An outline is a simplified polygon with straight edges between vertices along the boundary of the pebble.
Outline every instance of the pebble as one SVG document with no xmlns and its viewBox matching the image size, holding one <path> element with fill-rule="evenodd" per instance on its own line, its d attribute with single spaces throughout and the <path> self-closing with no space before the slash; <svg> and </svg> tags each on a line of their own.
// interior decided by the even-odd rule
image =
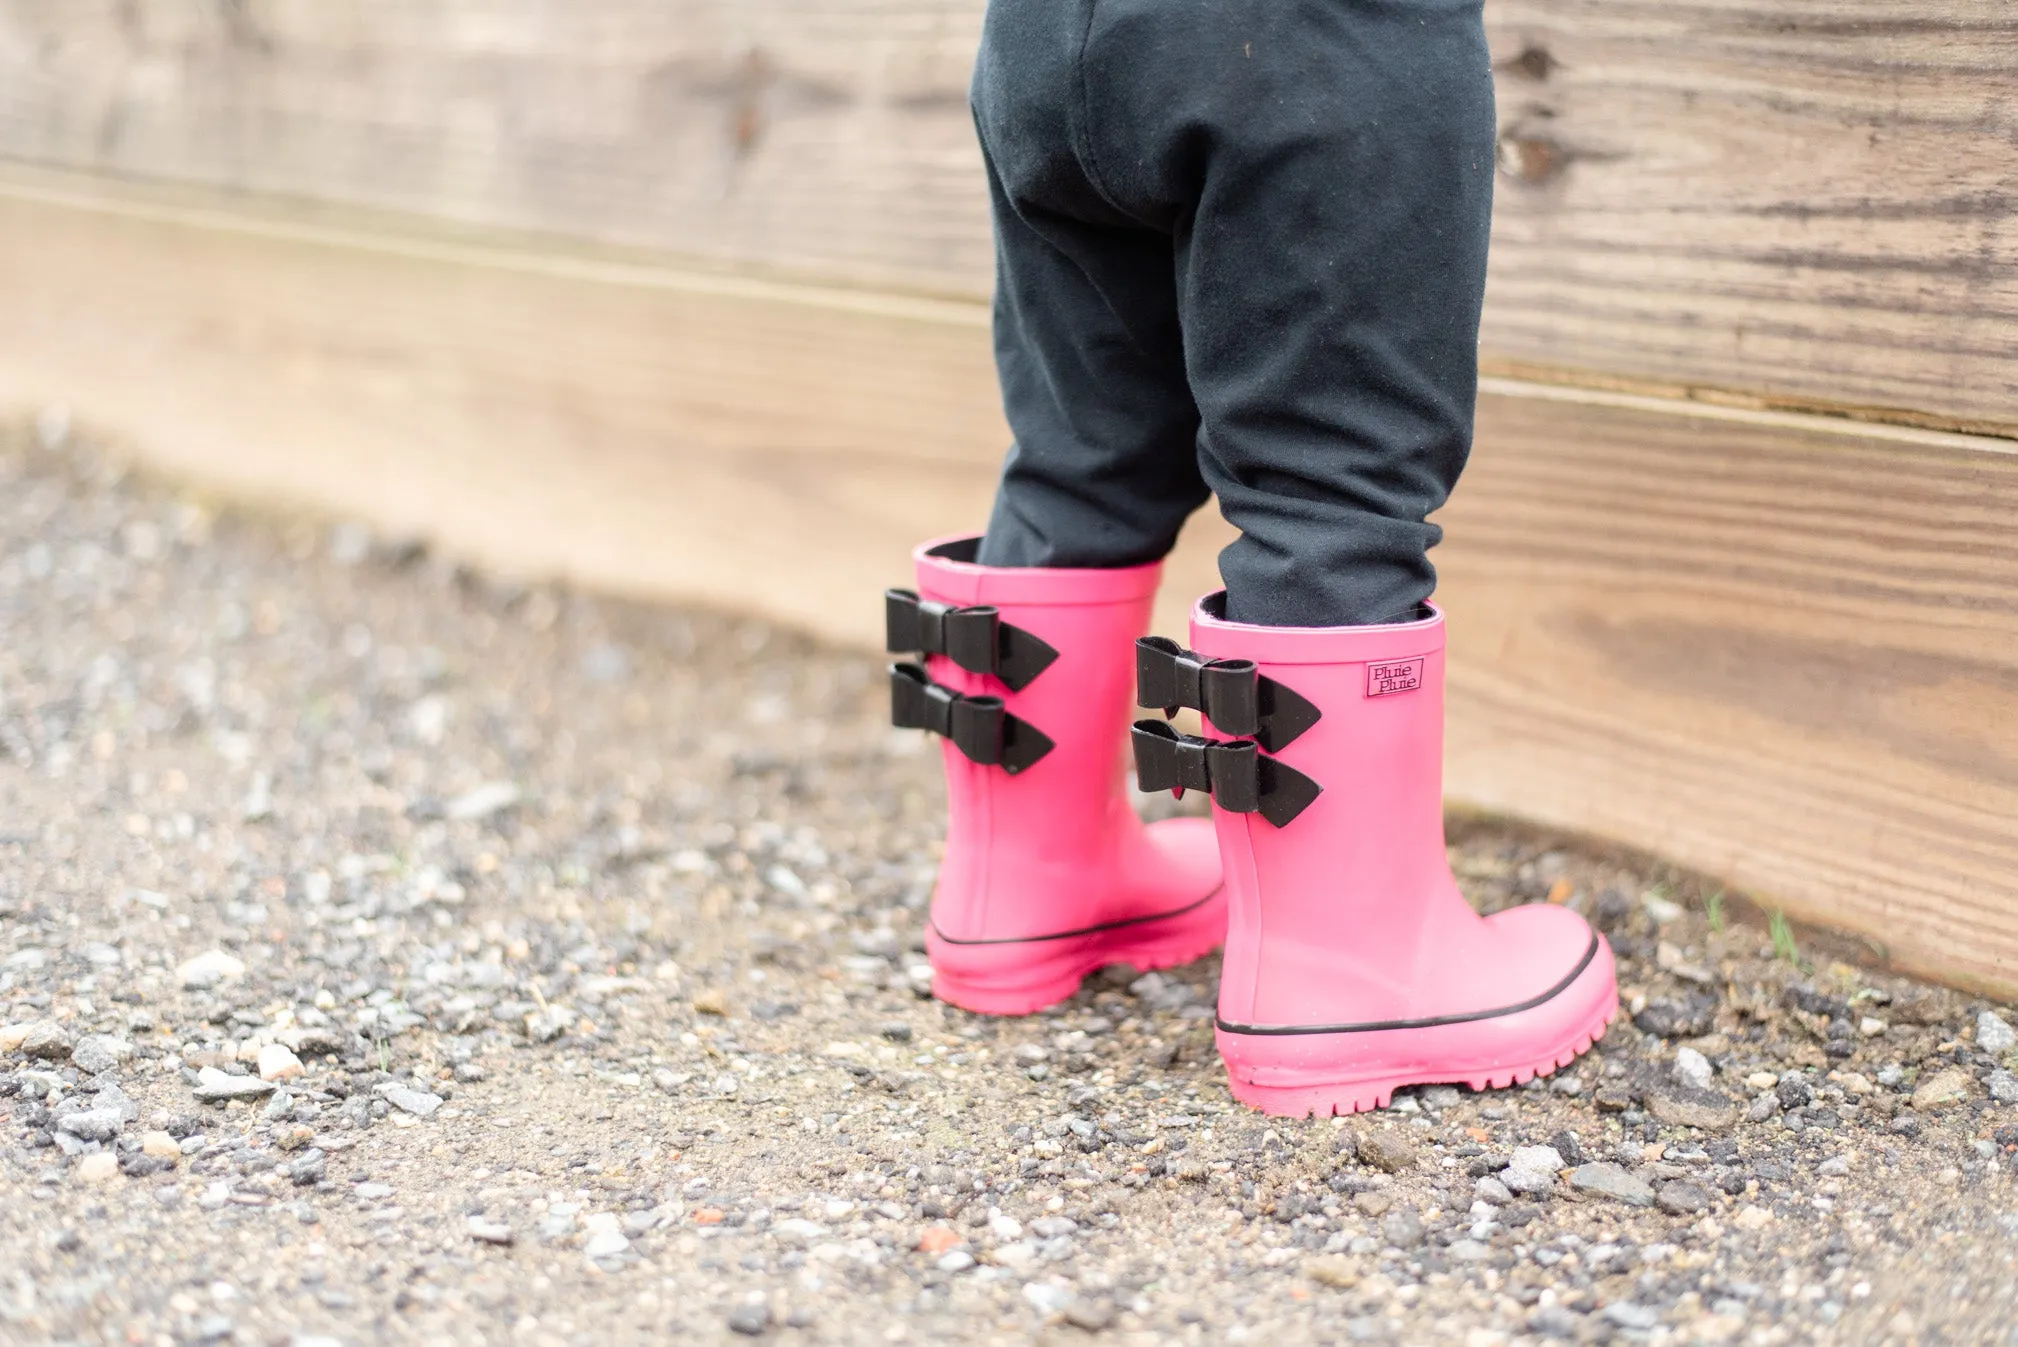
<svg viewBox="0 0 2018 1347">
<path fill-rule="evenodd" d="M 1708 1058 L 1695 1048 L 1684 1046 L 1677 1049 L 1674 1066 L 1676 1078 L 1685 1084 L 1699 1090 L 1709 1091 L 1713 1079 L 1714 1069 Z"/>
<path fill-rule="evenodd" d="M 2002 1056 L 2018 1046 L 2018 1032 L 2005 1020 L 1993 1011 L 1986 1010 L 1979 1013 L 1976 1024 L 1976 1042 L 1978 1049 L 1994 1056 Z"/>
<path fill-rule="evenodd" d="M 1657 1194 L 1656 1201 L 1661 1210 L 1674 1215 L 1694 1215 L 1706 1210 L 1710 1205 L 1712 1200 L 1708 1191 L 1696 1183 L 1677 1180 L 1663 1184 Z"/>
<path fill-rule="evenodd" d="M 2011 1104 L 2018 1103 L 2018 1076 L 2009 1070 L 2000 1068 L 1991 1072 L 1985 1077 L 1984 1084 L 1991 1098 L 1998 1103 Z"/>
<path fill-rule="evenodd" d="M 68 1037 L 58 1025 L 50 1021 L 39 1021 L 26 1025 L 16 1044 L 17 1050 L 29 1058 L 50 1061 L 63 1061 L 71 1055 L 71 1045 Z"/>
<path fill-rule="evenodd" d="M 56 1120 L 55 1127 L 62 1132 L 85 1141 L 107 1142 L 119 1136 L 124 1120 L 121 1111 L 115 1108 L 93 1108 L 64 1115 Z"/>
<path fill-rule="evenodd" d="M 1420 1090 L 1420 1099 L 1423 1106 L 1434 1111 L 1439 1111 L 1456 1106 L 1461 1102 L 1462 1094 L 1457 1087 L 1449 1085 L 1433 1085 Z"/>
<path fill-rule="evenodd" d="M 444 1101 L 438 1096 L 428 1092 L 400 1086 L 387 1086 L 380 1089 L 380 1095 L 389 1103 L 407 1113 L 423 1118 L 431 1116 L 439 1109 Z"/>
<path fill-rule="evenodd" d="M 1310 1279 L 1322 1285 L 1340 1289 L 1348 1289 L 1357 1285 L 1362 1277 L 1361 1267 L 1357 1260 L 1341 1255 L 1329 1255 L 1310 1259 L 1303 1266 L 1303 1272 Z"/>
<path fill-rule="evenodd" d="M 502 1246 L 513 1245 L 516 1237 L 512 1227 L 504 1223 L 473 1216 L 468 1219 L 466 1226 L 468 1234 L 478 1242 Z"/>
<path fill-rule="evenodd" d="M 203 990 L 242 978 L 246 970 L 245 962 L 221 950 L 212 950 L 182 962 L 176 969 L 177 980 L 184 989 Z"/>
<path fill-rule="evenodd" d="M 1655 1195 L 1650 1184 L 1612 1162 L 1591 1162 L 1572 1170 L 1570 1178 L 1571 1188 L 1577 1192 L 1605 1197 L 1635 1206 L 1646 1207 L 1654 1205 Z"/>
<path fill-rule="evenodd" d="M 768 1330 L 773 1320 L 768 1304 L 758 1301 L 744 1303 L 734 1308 L 727 1317 L 727 1325 L 732 1332 L 747 1336 L 760 1336 Z"/>
<path fill-rule="evenodd" d="M 132 1043 L 111 1035 L 93 1034 L 78 1039 L 71 1052 L 72 1063 L 81 1071 L 94 1075 L 113 1070 L 132 1056 L 135 1050 Z"/>
<path fill-rule="evenodd" d="M 1426 1235 L 1425 1228 L 1419 1216 L 1412 1209 L 1402 1208 L 1389 1213 L 1381 1222 L 1381 1234 L 1388 1244 L 1398 1249 L 1408 1249 L 1421 1245 Z"/>
<path fill-rule="evenodd" d="M 1376 1129 L 1361 1135 L 1357 1143 L 1358 1158 L 1364 1164 L 1389 1173 L 1400 1173 L 1414 1166 L 1417 1159 L 1415 1147 L 1398 1131 L 1390 1129 Z"/>
<path fill-rule="evenodd" d="M 1533 1195 L 1546 1193 L 1554 1189 L 1559 1172 L 1566 1167 L 1562 1155 L 1553 1146 L 1531 1146 L 1517 1148 L 1508 1167 L 1500 1176 L 1500 1180 L 1510 1192 Z"/>
<path fill-rule="evenodd" d="M 182 1153 L 180 1143 L 166 1131 L 152 1130 L 143 1133 L 141 1138 L 142 1152 L 147 1155 L 179 1160 Z"/>
<path fill-rule="evenodd" d="M 1614 1301 L 1604 1307 L 1601 1313 L 1603 1319 L 1620 1328 L 1644 1332 L 1654 1328 L 1660 1323 L 1660 1314 L 1657 1309 L 1628 1301 Z"/>
<path fill-rule="evenodd" d="M 1766 1071 L 1755 1071 L 1746 1077 L 1745 1083 L 1747 1088 L 1755 1092 L 1774 1089 L 1778 1083 L 1778 1076 L 1774 1073 Z"/>
<path fill-rule="evenodd" d="M 76 1179 L 84 1183 L 106 1183 L 117 1177 L 119 1172 L 117 1155 L 109 1151 L 100 1151 L 80 1157 L 72 1170 Z"/>
<path fill-rule="evenodd" d="M 1063 1311 L 1063 1318 L 1069 1324 L 1086 1332 L 1095 1333 L 1103 1331 L 1113 1323 L 1115 1316 L 1115 1308 L 1109 1300 L 1078 1297 L 1067 1304 Z"/>
<path fill-rule="evenodd" d="M 200 1069 L 194 1093 L 196 1099 L 203 1102 L 216 1102 L 262 1098 L 274 1091 L 276 1087 L 273 1083 L 250 1075 L 232 1075 L 216 1068 L 207 1066 Z"/>
<path fill-rule="evenodd" d="M 480 785 L 448 802 L 444 810 L 446 817 L 456 820 L 475 821 L 486 819 L 504 810 L 514 807 L 520 802 L 521 792 L 515 784 L 507 781 L 492 781 Z"/>
<path fill-rule="evenodd" d="M 1949 1068 L 1937 1072 L 1921 1082 L 1913 1092 L 1912 1103 L 1915 1110 L 1923 1112 L 1949 1107 L 1964 1100 L 1969 1092 L 1970 1076 L 1960 1068 Z"/>
<path fill-rule="evenodd" d="M 1739 1117 L 1736 1103 L 1715 1091 L 1676 1084 L 1649 1090 L 1646 1100 L 1646 1110 L 1662 1123 L 1711 1130 L 1723 1130 L 1733 1125 Z"/>
<path fill-rule="evenodd" d="M 1488 1175 L 1478 1178 L 1474 1185 L 1474 1194 L 1478 1199 L 1497 1205 L 1505 1205 L 1513 1200 L 1512 1192 L 1506 1184 L 1496 1177 Z"/>
<path fill-rule="evenodd" d="M 260 1048 L 257 1055 L 257 1071 L 262 1080 L 274 1082 L 290 1080 L 303 1074 L 305 1068 L 298 1056 L 283 1044 L 269 1043 Z"/>
</svg>

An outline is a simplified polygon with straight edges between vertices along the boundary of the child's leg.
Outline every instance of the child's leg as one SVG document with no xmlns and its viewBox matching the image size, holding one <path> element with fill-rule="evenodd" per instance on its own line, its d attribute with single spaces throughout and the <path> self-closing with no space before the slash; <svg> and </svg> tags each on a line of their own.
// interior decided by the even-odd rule
<svg viewBox="0 0 2018 1347">
<path fill-rule="evenodd" d="M 997 0 L 991 4 L 974 86 L 974 108 L 989 176 L 999 252 L 994 335 L 1005 409 L 1014 437 L 978 561 L 998 566 L 1115 567 L 1156 561 L 1168 552 L 1185 518 L 1208 497 L 1196 456 L 1198 415 L 1189 391 L 1179 324 L 1176 261 L 1170 233 L 1123 213 L 1105 199 L 1083 163 L 1088 137 L 1077 51 L 1086 31 L 1090 0 Z"/>
<path fill-rule="evenodd" d="M 1085 31 L 1074 165 L 1113 224 L 1169 234 L 1185 375 L 1203 421 L 1197 444 L 1201 472 L 1242 537 L 1221 555 L 1232 621 L 1324 627 L 1381 621 L 1410 612 L 1435 586 L 1426 552 L 1440 534 L 1424 517 L 1442 504 L 1467 459 L 1476 387 L 1476 350 L 1490 214 L 1495 132 L 1488 56 L 1478 0 L 1097 0 Z M 1150 385 L 1089 362 L 1082 377 L 1048 380 L 1056 408 L 1049 421 L 1018 423 L 1019 456 L 1041 470 L 1008 474 L 997 516 L 1078 519 L 1073 504 L 1136 547 L 1164 541 L 1193 490 L 1173 490 L 1161 457 L 1183 429 L 1175 415 L 1144 416 L 1134 393 Z M 1026 310 L 1070 290 L 1011 295 L 1005 378 L 1015 389 L 1020 366 L 1050 371 L 1083 347 L 1159 372 L 1176 337 L 1159 329 L 1152 345 L 1100 318 L 1099 300 L 1123 314 L 1152 286 L 1120 287 L 1099 266 L 1081 266 L 1091 301 L 1032 319 Z M 1099 426 L 1097 437 L 1027 431 Z M 996 9 L 1027 8 L 1032 0 L 996 0 Z M 1133 436 L 1111 429 L 1134 416 Z"/>
</svg>

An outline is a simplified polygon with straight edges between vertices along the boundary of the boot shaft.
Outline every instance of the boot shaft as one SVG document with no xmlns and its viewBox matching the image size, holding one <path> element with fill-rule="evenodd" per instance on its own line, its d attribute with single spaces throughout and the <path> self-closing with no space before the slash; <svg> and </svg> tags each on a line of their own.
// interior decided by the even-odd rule
<svg viewBox="0 0 2018 1347">
<path fill-rule="evenodd" d="M 1133 643 L 1148 627 L 1161 566 L 1104 570 L 982 567 L 972 561 L 975 538 L 928 542 L 913 553 L 920 600 L 959 609 L 994 608 L 998 620 L 1057 652 L 1043 670 L 1016 689 L 992 673 L 974 672 L 947 654 L 931 654 L 925 664 L 932 681 L 967 696 L 1000 697 L 1004 712 L 1041 733 L 1052 745 L 1039 759 L 1016 772 L 974 761 L 951 741 L 943 745 L 948 785 L 948 836 L 933 918 L 944 934 L 970 936 L 1046 929 L 1046 907 L 1073 908 L 1086 877 L 1112 863 L 1107 853 L 1136 830 L 1125 786 L 1126 729 L 1134 701 Z"/>
<path fill-rule="evenodd" d="M 1297 999 L 1303 985 L 1352 977 L 1370 1005 L 1402 1000 L 1426 959 L 1438 923 L 1424 918 L 1454 900 L 1441 820 L 1445 627 L 1434 608 L 1415 622 L 1339 629 L 1262 628 L 1227 623 L 1214 595 L 1200 601 L 1193 613 L 1191 640 L 1200 659 L 1252 660 L 1259 675 L 1308 700 L 1320 712 L 1315 722 L 1270 756 L 1314 782 L 1320 793 L 1292 820 L 1279 828 L 1258 812 L 1214 811 L 1229 899 L 1229 934 L 1220 1003 L 1224 1019 L 1259 1022 L 1280 1015 L 1273 1003 Z"/>
</svg>

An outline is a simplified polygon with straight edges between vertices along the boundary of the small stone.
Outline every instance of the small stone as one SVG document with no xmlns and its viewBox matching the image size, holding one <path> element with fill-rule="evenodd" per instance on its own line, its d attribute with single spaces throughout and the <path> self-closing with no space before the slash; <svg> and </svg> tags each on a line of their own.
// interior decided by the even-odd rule
<svg viewBox="0 0 2018 1347">
<path fill-rule="evenodd" d="M 910 1024 L 900 1021 L 890 1021 L 879 1027 L 879 1034 L 889 1041 L 901 1043 L 911 1041 L 913 1037 L 913 1030 Z"/>
<path fill-rule="evenodd" d="M 187 960 L 177 967 L 176 975 L 182 988 L 194 990 L 207 989 L 241 978 L 247 969 L 243 961 L 221 950 L 212 950 Z"/>
<path fill-rule="evenodd" d="M 1413 1210 L 1402 1208 L 1389 1213 L 1381 1222 L 1381 1234 L 1388 1244 L 1399 1249 L 1414 1248 L 1422 1243 L 1426 1233 L 1422 1221 Z"/>
<path fill-rule="evenodd" d="M 933 1225 L 926 1228 L 920 1235 L 917 1246 L 920 1251 L 929 1255 L 940 1255 L 950 1251 L 964 1242 L 963 1237 L 950 1227 L 943 1225 Z"/>
<path fill-rule="evenodd" d="M 1613 1199 L 1633 1206 L 1648 1207 L 1654 1205 L 1655 1195 L 1650 1185 L 1615 1163 L 1593 1162 L 1578 1167 L 1571 1172 L 1570 1185 L 1574 1191 Z"/>
<path fill-rule="evenodd" d="M 1394 1198 L 1390 1193 L 1378 1190 L 1357 1193 L 1353 1199 L 1354 1208 L 1366 1216 L 1376 1218 L 1383 1215 L 1393 1206 Z"/>
<path fill-rule="evenodd" d="M 1565 1167 L 1562 1155 L 1552 1146 L 1530 1146 L 1517 1148 L 1514 1152 L 1511 1164 L 1499 1178 L 1510 1192 L 1526 1194 L 1541 1194 L 1549 1192 L 1555 1186 L 1559 1172 Z"/>
<path fill-rule="evenodd" d="M 2011 1104 L 2018 1103 L 2018 1075 L 2014 1075 L 2011 1071 L 2000 1068 L 1991 1072 L 1985 1079 L 1984 1083 L 1992 1099 L 1999 1103 Z"/>
<path fill-rule="evenodd" d="M 1962 1101 L 1967 1097 L 1970 1078 L 1966 1072 L 1958 1068 L 1950 1068 L 1938 1072 L 1920 1083 L 1911 1096 L 1913 1107 L 1921 1112 L 1949 1107 Z"/>
<path fill-rule="evenodd" d="M 1714 1068 L 1706 1056 L 1694 1048 L 1684 1046 L 1677 1049 L 1674 1070 L 1676 1078 L 1685 1084 L 1701 1090 L 1710 1090 L 1714 1072 Z"/>
<path fill-rule="evenodd" d="M 1755 1071 L 1746 1077 L 1745 1083 L 1748 1089 L 1756 1092 L 1774 1089 L 1778 1083 L 1778 1076 L 1772 1072 L 1762 1071 Z"/>
<path fill-rule="evenodd" d="M 1986 1010 L 1979 1013 L 1976 1026 L 1976 1041 L 1978 1049 L 1994 1056 L 2002 1056 L 2018 1046 L 2018 1032 L 2008 1022 L 1992 1011 Z"/>
<path fill-rule="evenodd" d="M 591 1260 L 616 1259 L 630 1248 L 630 1240 L 618 1230 L 605 1230 L 590 1235 L 584 1246 L 584 1256 Z"/>
<path fill-rule="evenodd" d="M 1632 1108 L 1636 1101 L 1636 1097 L 1630 1090 L 1616 1086 L 1605 1086 L 1598 1089 L 1594 1096 L 1594 1103 L 1600 1113 L 1617 1113 L 1624 1112 Z"/>
<path fill-rule="evenodd" d="M 79 1038 L 71 1051 L 71 1061 L 80 1071 L 93 1075 L 112 1070 L 131 1057 L 135 1050 L 131 1043 L 114 1036 L 93 1034 Z"/>
<path fill-rule="evenodd" d="M 1709 1193 L 1699 1185 L 1686 1181 L 1672 1181 L 1665 1184 L 1659 1189 L 1656 1200 L 1660 1209 L 1672 1215 L 1682 1216 L 1698 1214 L 1707 1209 L 1711 1201 Z"/>
<path fill-rule="evenodd" d="M 1422 1106 L 1433 1111 L 1439 1111 L 1456 1106 L 1461 1101 L 1462 1093 L 1453 1085 L 1433 1085 L 1425 1088 L 1419 1093 Z"/>
<path fill-rule="evenodd" d="M 391 1105 L 407 1113 L 423 1118 L 431 1116 L 444 1103 L 440 1097 L 428 1092 L 401 1086 L 387 1086 L 380 1089 L 379 1093 Z"/>
<path fill-rule="evenodd" d="M 695 1013 L 721 1017 L 726 1017 L 729 1013 L 729 1006 L 726 993 L 720 988 L 706 988 L 696 993 L 691 1000 Z"/>
<path fill-rule="evenodd" d="M 1650 1089 L 1646 1101 L 1647 1111 L 1663 1124 L 1721 1131 L 1737 1122 L 1738 1110 L 1733 1101 L 1714 1091 L 1681 1084 Z"/>
<path fill-rule="evenodd" d="M 448 819 L 470 821 L 482 820 L 517 805 L 521 798 L 521 792 L 515 784 L 505 781 L 492 781 L 478 786 L 446 804 L 444 812 Z"/>
<path fill-rule="evenodd" d="M 116 1138 L 120 1132 L 124 1121 L 121 1111 L 116 1108 L 94 1108 L 66 1114 L 55 1121 L 55 1130 L 85 1141 L 108 1142 Z"/>
<path fill-rule="evenodd" d="M 1495 1205 L 1504 1205 L 1514 1200 L 1510 1188 L 1498 1178 L 1488 1175 L 1480 1178 L 1475 1182 L 1474 1193 L 1476 1198 Z"/>
<path fill-rule="evenodd" d="M 1643 908 L 1655 925 L 1664 927 L 1680 919 L 1684 910 L 1681 905 L 1654 892 L 1647 892 L 1642 895 L 1641 902 Z"/>
<path fill-rule="evenodd" d="M 289 1080 L 302 1075 L 305 1069 L 298 1056 L 283 1044 L 269 1043 L 260 1048 L 257 1055 L 257 1070 L 261 1079 L 274 1082 Z"/>
<path fill-rule="evenodd" d="M 1063 1316 L 1067 1323 L 1086 1332 L 1097 1333 L 1103 1331 L 1113 1323 L 1115 1316 L 1114 1304 L 1107 1300 L 1076 1297 L 1064 1307 Z"/>
<path fill-rule="evenodd" d="M 142 1152 L 148 1155 L 174 1159 L 179 1159 L 181 1152 L 180 1145 L 174 1137 L 167 1132 L 157 1130 L 143 1133 L 141 1138 Z"/>
<path fill-rule="evenodd" d="M 1358 1158 L 1362 1163 L 1389 1173 L 1400 1173 L 1414 1166 L 1417 1158 L 1414 1146 L 1396 1130 L 1380 1129 L 1366 1132 L 1358 1140 Z"/>
<path fill-rule="evenodd" d="M 262 1098 L 274 1091 L 276 1087 L 273 1083 L 248 1075 L 232 1075 L 214 1067 L 204 1067 L 199 1070 L 194 1095 L 199 1101 L 208 1102 Z"/>
<path fill-rule="evenodd" d="M 1362 1275 L 1360 1266 L 1356 1260 L 1342 1255 L 1330 1255 L 1311 1259 L 1303 1265 L 1304 1274 L 1318 1284 L 1339 1289 L 1350 1289 L 1360 1282 Z"/>
<path fill-rule="evenodd" d="M 1757 1205 L 1746 1205 L 1732 1219 L 1733 1224 L 1741 1230 L 1756 1231 L 1771 1223 L 1774 1218 L 1771 1210 Z"/>
<path fill-rule="evenodd" d="M 68 1037 L 58 1025 L 50 1021 L 38 1021 L 26 1025 L 16 1041 L 16 1049 L 29 1058 L 52 1061 L 63 1061 L 71 1055 L 71 1046 Z"/>
<path fill-rule="evenodd" d="M 1627 1301 L 1615 1301 L 1603 1307 L 1601 1317 L 1620 1328 L 1644 1332 L 1657 1326 L 1660 1321 L 1659 1310 Z"/>
<path fill-rule="evenodd" d="M 727 1324 L 732 1332 L 747 1336 L 759 1336 L 765 1333 L 771 1325 L 772 1317 L 768 1305 L 762 1301 L 741 1303 L 727 1316 Z"/>
<path fill-rule="evenodd" d="M 467 1233 L 478 1242 L 501 1246 L 511 1246 L 515 1241 L 515 1233 L 510 1226 L 502 1222 L 488 1220 L 481 1217 L 470 1217 L 466 1224 Z"/>
<path fill-rule="evenodd" d="M 977 1261 L 973 1255 L 962 1249 L 955 1249 L 943 1255 L 934 1264 L 939 1270 L 951 1273 L 963 1272 L 975 1266 Z"/>
<path fill-rule="evenodd" d="M 1864 1016 L 1859 1019 L 1858 1028 L 1860 1033 L 1866 1037 L 1876 1037 L 1884 1035 L 1889 1029 L 1890 1025 L 1886 1021 L 1870 1016 Z"/>
<path fill-rule="evenodd" d="M 75 1177 L 79 1182 L 97 1184 L 108 1182 L 119 1175 L 117 1155 L 109 1151 L 99 1151 L 82 1157 L 77 1162 L 73 1171 Z"/>
<path fill-rule="evenodd" d="M 311 1148 L 302 1152 L 285 1168 L 291 1182 L 297 1187 L 310 1187 L 323 1181 L 327 1175 L 327 1154 L 319 1148 Z"/>
</svg>

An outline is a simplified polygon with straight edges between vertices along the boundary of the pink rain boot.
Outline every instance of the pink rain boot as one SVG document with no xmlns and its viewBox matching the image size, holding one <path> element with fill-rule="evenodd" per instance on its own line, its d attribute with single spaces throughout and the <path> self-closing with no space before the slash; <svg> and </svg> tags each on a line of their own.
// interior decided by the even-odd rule
<svg viewBox="0 0 2018 1347">
<path fill-rule="evenodd" d="M 985 567 L 972 562 L 979 539 L 965 537 L 925 544 L 913 553 L 919 593 L 892 589 L 886 596 L 890 650 L 926 652 L 928 663 L 892 666 L 893 721 L 943 734 L 950 820 L 927 940 L 937 997 L 988 1014 L 1025 1014 L 1070 997 L 1087 972 L 1123 961 L 1145 970 L 1185 963 L 1212 951 L 1224 938 L 1226 919 L 1214 829 L 1205 819 L 1175 819 L 1144 827 L 1124 787 L 1124 751 L 1132 698 L 1134 641 L 1147 628 L 1161 565 L 1087 570 Z"/>
<path fill-rule="evenodd" d="M 1224 594 L 1213 594 L 1194 608 L 1191 633 L 1197 656 L 1152 639 L 1141 644 L 1143 705 L 1191 705 L 1204 711 L 1213 739 L 1182 737 L 1158 720 L 1138 722 L 1134 736 L 1141 787 L 1211 789 L 1230 906 L 1216 1036 L 1236 1098 L 1275 1115 L 1344 1114 L 1388 1105 L 1396 1088 L 1425 1083 L 1465 1083 L 1475 1089 L 1513 1085 L 1568 1064 L 1601 1036 L 1618 1007 L 1613 958 L 1606 942 L 1566 907 L 1530 904 L 1481 919 L 1460 894 L 1446 861 L 1441 792 L 1445 631 L 1442 613 L 1426 606 L 1421 621 L 1351 628 L 1269 628 L 1234 624 L 1222 618 Z"/>
</svg>

